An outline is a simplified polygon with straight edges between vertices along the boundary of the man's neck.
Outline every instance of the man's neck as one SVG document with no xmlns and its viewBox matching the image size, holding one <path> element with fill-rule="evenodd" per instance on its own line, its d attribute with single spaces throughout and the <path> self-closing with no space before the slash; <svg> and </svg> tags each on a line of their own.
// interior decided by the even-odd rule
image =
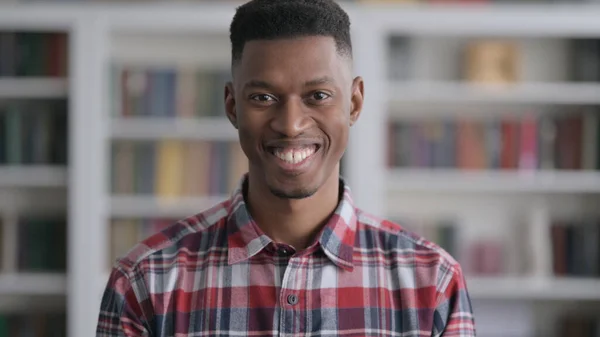
<svg viewBox="0 0 600 337">
<path fill-rule="evenodd" d="M 339 200 L 339 177 L 337 173 L 332 174 L 316 193 L 309 197 L 301 199 L 285 199 L 273 195 L 266 185 L 250 173 L 248 180 L 247 202 L 250 213 L 257 224 L 266 235 L 276 242 L 289 244 L 299 251 L 304 249 L 311 244 L 324 225 L 337 207 Z"/>
</svg>

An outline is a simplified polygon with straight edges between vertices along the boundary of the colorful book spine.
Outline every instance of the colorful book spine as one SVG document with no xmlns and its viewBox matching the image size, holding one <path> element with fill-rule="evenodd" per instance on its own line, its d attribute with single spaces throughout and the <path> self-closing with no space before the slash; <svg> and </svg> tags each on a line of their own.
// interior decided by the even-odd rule
<svg viewBox="0 0 600 337">
<path fill-rule="evenodd" d="M 586 109 L 561 116 L 544 115 L 538 116 L 532 113 L 523 113 L 521 117 L 505 117 L 485 119 L 459 118 L 454 120 L 440 119 L 436 121 L 420 120 L 392 122 L 388 128 L 388 160 L 390 167 L 435 169 L 436 168 L 453 168 L 459 170 L 519 170 L 523 171 L 560 169 L 569 170 L 600 170 L 600 130 L 599 111 L 595 109 Z"/>
<path fill-rule="evenodd" d="M 225 117 L 225 111 L 223 91 L 225 85 L 230 78 L 229 72 L 224 70 L 210 71 L 188 67 L 156 68 L 158 67 L 143 68 L 116 64 L 113 67 L 111 89 L 116 110 L 113 114 L 115 117 L 142 116 L 150 117 L 175 118 L 214 117 Z"/>
<path fill-rule="evenodd" d="M 140 195 L 155 196 L 161 198 L 171 198 L 195 196 L 220 196 L 231 193 L 237 186 L 240 179 L 248 170 L 248 160 L 237 141 L 198 141 L 160 140 L 155 142 L 117 141 L 112 145 L 111 184 L 112 193 L 116 195 Z"/>
<path fill-rule="evenodd" d="M 68 38 L 66 33 L 33 32 L 0 32 L 0 77 L 64 77 L 68 76 Z"/>
</svg>

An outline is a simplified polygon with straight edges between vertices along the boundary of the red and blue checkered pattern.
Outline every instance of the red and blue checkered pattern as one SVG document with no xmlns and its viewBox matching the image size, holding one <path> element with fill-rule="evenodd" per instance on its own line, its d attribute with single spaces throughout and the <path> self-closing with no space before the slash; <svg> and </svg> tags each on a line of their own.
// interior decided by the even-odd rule
<svg viewBox="0 0 600 337">
<path fill-rule="evenodd" d="M 441 248 L 393 223 L 365 213 L 353 205 L 350 189 L 342 180 L 343 196 L 334 214 L 310 247 L 297 253 L 292 247 L 274 242 L 253 222 L 243 198 L 244 177 L 231 198 L 195 216 L 183 220 L 140 243 L 115 264 L 103 296 L 96 337 L 135 336 L 369 336 L 420 337 L 428 336 L 465 337 L 476 336 L 471 304 L 460 265 Z"/>
</svg>

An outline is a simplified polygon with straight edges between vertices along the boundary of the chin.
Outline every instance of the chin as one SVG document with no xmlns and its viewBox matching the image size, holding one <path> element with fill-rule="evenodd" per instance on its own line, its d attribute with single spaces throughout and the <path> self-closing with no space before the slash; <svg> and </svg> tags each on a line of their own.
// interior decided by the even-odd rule
<svg viewBox="0 0 600 337">
<path fill-rule="evenodd" d="M 276 196 L 283 199 L 302 199 L 310 197 L 316 193 L 317 189 L 299 188 L 291 189 L 287 189 L 274 187 L 270 187 L 271 193 Z"/>
<path fill-rule="evenodd" d="M 284 199 L 304 199 L 313 196 L 318 191 L 320 184 L 316 183 L 317 179 L 313 178 L 309 178 L 309 176 L 299 176 L 293 177 L 279 176 L 276 174 L 270 174 L 266 177 L 266 184 L 271 193 L 275 196 Z"/>
</svg>

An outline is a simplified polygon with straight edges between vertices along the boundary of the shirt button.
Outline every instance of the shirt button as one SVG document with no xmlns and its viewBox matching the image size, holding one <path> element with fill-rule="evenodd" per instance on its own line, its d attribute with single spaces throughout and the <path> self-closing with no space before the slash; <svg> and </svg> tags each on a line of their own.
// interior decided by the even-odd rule
<svg viewBox="0 0 600 337">
<path fill-rule="evenodd" d="M 280 256 L 284 256 L 286 257 L 290 255 L 291 255 L 291 251 L 289 249 L 285 248 L 280 248 L 279 247 L 278 252 Z"/>
<path fill-rule="evenodd" d="M 298 296 L 291 294 L 287 296 L 287 300 L 288 304 L 293 305 L 297 304 L 298 302 Z"/>
</svg>

